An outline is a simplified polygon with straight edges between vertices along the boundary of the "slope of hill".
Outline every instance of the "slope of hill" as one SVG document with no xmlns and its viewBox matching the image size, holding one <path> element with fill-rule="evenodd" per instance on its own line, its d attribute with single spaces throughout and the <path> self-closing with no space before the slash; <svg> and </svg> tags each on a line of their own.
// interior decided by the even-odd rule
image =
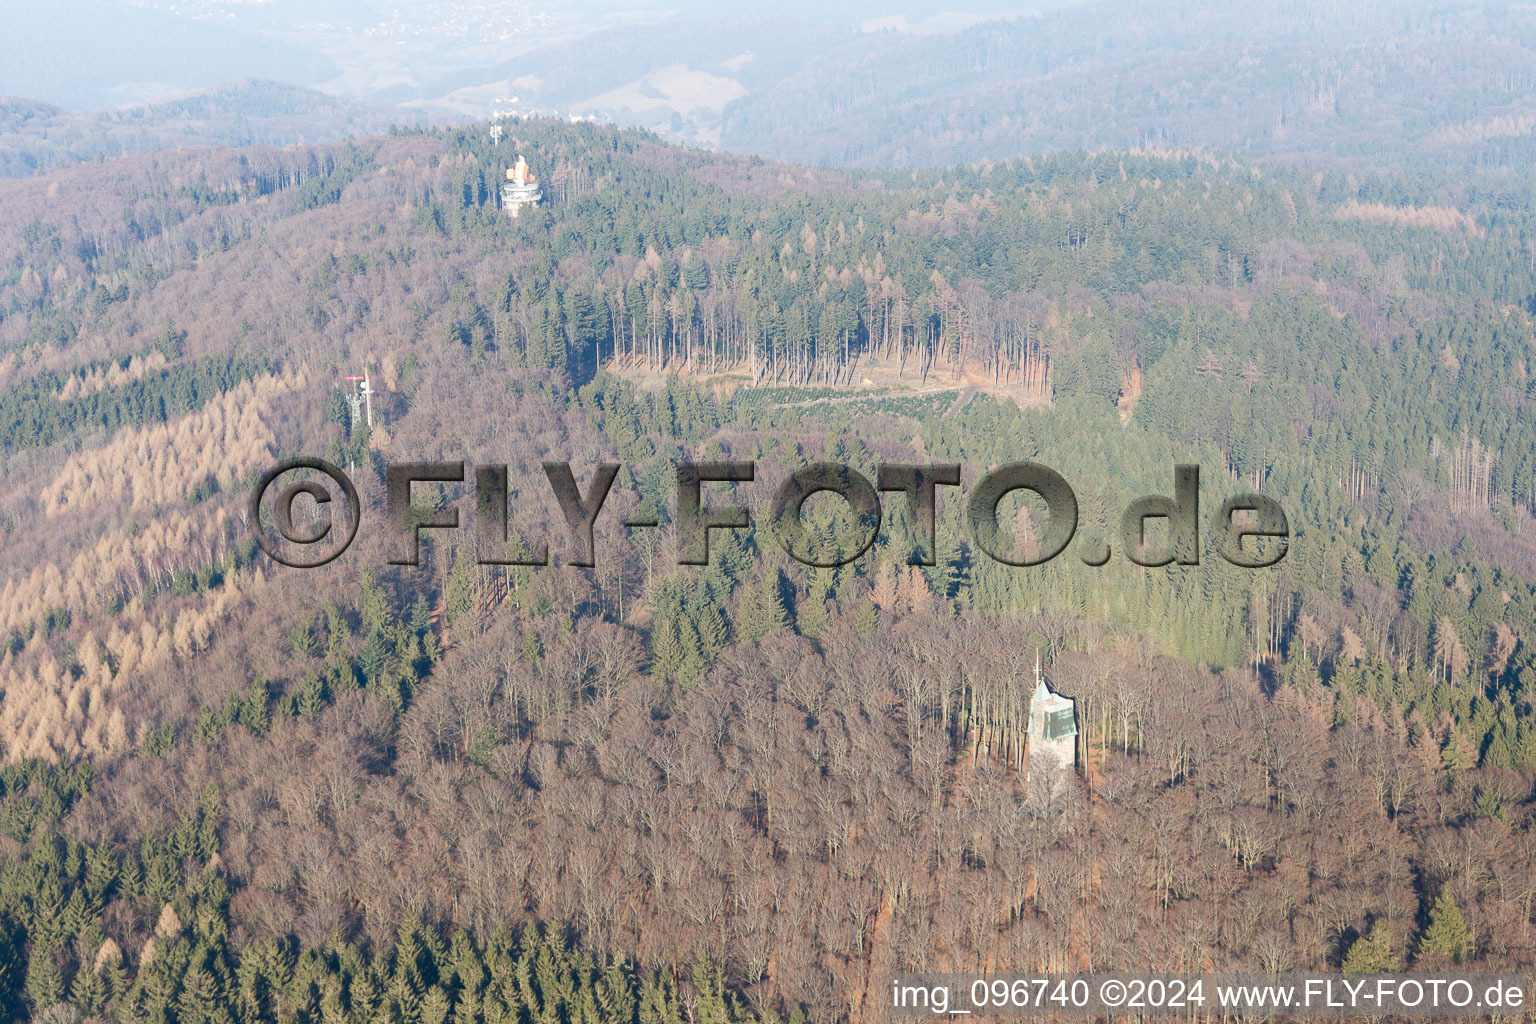
<svg viewBox="0 0 1536 1024">
<path fill-rule="evenodd" d="M 36 101 L 0 97 L 0 177 L 19 177 L 63 165 L 182 146 L 311 144 L 380 133 L 394 126 L 419 126 L 431 117 L 422 111 L 377 106 L 271 81 L 247 81 L 228 84 L 176 100 L 115 111 L 69 112 Z"/>
<path fill-rule="evenodd" d="M 38 120 L 46 121 L 55 118 L 64 113 L 61 108 L 39 101 L 16 97 L 0 97 L 0 131 L 10 132 L 21 128 L 30 122 Z"/>
<path fill-rule="evenodd" d="M 893 970 L 1338 970 L 1342 964 L 1514 971 L 1536 964 L 1532 782 L 1536 775 L 1536 520 L 1530 183 L 1171 153 L 1073 154 L 913 174 L 831 171 L 673 148 L 642 132 L 509 120 L 499 145 L 480 132 L 406 132 L 327 146 L 155 152 L 0 184 L 0 1010 L 14 1018 L 307 1020 L 870 1021 Z M 813 570 L 786 556 L 765 509 L 790 470 L 825 459 L 873 477 L 879 463 L 960 462 L 965 486 L 941 489 L 932 566 L 909 564 L 920 539 L 896 494 L 877 542 L 851 565 Z M 349 466 L 364 505 L 356 543 L 322 569 L 282 569 L 259 552 L 243 512 L 256 475 L 289 452 Z M 986 468 L 1026 458 L 1052 466 L 1077 490 L 1081 534 L 1114 550 L 1101 568 L 1078 549 L 1027 569 L 990 557 L 965 522 L 965 500 Z M 477 536 L 472 486 L 418 486 L 420 510 L 457 508 L 465 529 L 424 531 L 421 567 L 388 563 L 383 466 L 396 461 L 509 465 L 510 534 Z M 1175 462 L 1202 467 L 1200 564 L 1135 565 L 1118 516 L 1134 496 L 1170 492 Z M 755 460 L 756 478 L 708 498 L 752 509 L 754 529 L 715 533 L 709 567 L 676 564 L 675 462 Z M 1214 556 L 1210 510 L 1255 487 L 1290 514 L 1291 552 L 1274 570 L 1247 572 Z M 1053 686 L 1078 700 L 1080 774 L 1026 773 L 1022 725 L 1038 654 Z M 597 566 L 579 568 L 540 463 L 569 460 L 583 485 L 606 460 L 624 464 L 596 526 Z M 1015 497 L 1001 507 L 998 551 L 1016 561 L 1039 555 L 1045 511 Z M 550 201 L 510 220 L 494 191 L 515 153 L 525 153 Z M 805 509 L 818 545 L 851 543 L 854 521 L 840 502 L 817 500 Z M 369 368 L 374 423 L 353 422 L 342 379 Z M 545 541 L 552 565 L 505 565 Z M 659 531 L 620 527 L 640 511 L 662 520 Z"/>
<path fill-rule="evenodd" d="M 750 16 L 658 16 L 620 27 L 465 53 L 460 60 L 408 61 L 376 95 L 394 102 L 434 102 L 476 119 L 496 110 L 586 116 L 647 128 L 670 140 L 811 163 L 881 167 L 929 166 L 1049 152 L 1064 148 L 1201 147 L 1270 153 L 1317 153 L 1480 166 L 1522 167 L 1536 110 L 1536 24 L 1525 7 L 1496 4 L 1475 6 L 1432 0 L 1344 4 L 1319 0 L 1256 8 L 1245 2 L 1186 0 L 1155 5 L 1101 0 L 988 18 L 964 27 L 919 32 L 880 28 L 901 20 L 872 18 L 862 27 L 831 12 L 794 17 L 784 8 Z"/>
<path fill-rule="evenodd" d="M 192 5 L 160 10 L 119 2 L 86 21 L 84 36 L 67 29 L 68 12 L 29 8 L 14 29 L 21 57 L 0 70 L 0 89 L 67 105 L 101 105 L 158 99 L 224 77 L 278 78 L 366 101 L 479 120 L 501 113 L 587 117 L 650 130 L 671 141 L 811 163 L 876 167 L 922 167 L 1084 148 L 1199 147 L 1262 153 L 1327 153 L 1352 159 L 1518 169 L 1528 162 L 1536 107 L 1536 21 L 1527 6 L 1426 0 L 1308 1 L 1259 7 L 1237 0 L 1176 0 L 1151 7 L 1130 2 L 983 4 L 972 17 L 935 9 L 920 30 L 880 9 L 783 5 L 748 15 L 701 5 L 637 5 L 618 10 L 442 2 L 401 10 L 351 2 L 328 8 L 323 22 L 296 3 Z M 213 99 L 229 111 L 148 110 L 67 118 L 0 150 L 3 173 L 168 145 L 189 125 L 194 136 L 233 143 L 315 141 L 385 129 L 393 115 L 303 95 L 274 99 L 266 86 L 255 97 L 283 113 L 240 112 L 238 98 Z M 189 54 L 163 82 L 148 76 L 145 57 L 111 35 L 116 23 L 125 41 L 155 30 Z M 129 125 L 164 121 L 135 136 Z"/>
<path fill-rule="evenodd" d="M 872 166 L 919 166 L 1047 152 L 1063 148 L 1198 147 L 1277 153 L 1325 152 L 1410 162 L 1425 157 L 1518 167 L 1528 159 L 1524 141 L 1510 154 L 1505 139 L 1527 139 L 1536 102 L 1536 23 L 1528 9 L 1501 6 L 1478 9 L 1437 3 L 1291 4 L 1255 10 L 1251 5 L 1194 3 L 1147 5 L 1107 2 L 1039 17 L 988 23 L 946 36 L 883 34 L 856 38 L 730 106 L 725 115 L 721 145 L 806 162 Z"/>
</svg>

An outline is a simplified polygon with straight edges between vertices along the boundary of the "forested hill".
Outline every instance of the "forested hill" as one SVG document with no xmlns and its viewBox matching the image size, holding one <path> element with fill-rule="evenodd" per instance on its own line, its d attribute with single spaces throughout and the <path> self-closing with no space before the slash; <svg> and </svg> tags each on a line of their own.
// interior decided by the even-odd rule
<svg viewBox="0 0 1536 1024">
<path fill-rule="evenodd" d="M 1261 153 L 1328 153 L 1379 163 L 1498 167 L 1517 175 L 1530 164 L 1536 97 L 1536 19 L 1522 5 L 1443 3 L 1433 0 L 1310 0 L 1264 5 L 1223 0 L 1172 0 L 1152 6 L 1130 0 L 1098 0 L 1032 16 L 986 22 L 949 34 L 875 32 L 807 42 L 822 47 L 820 58 L 791 64 L 724 108 L 719 136 L 722 146 L 807 162 L 878 167 L 928 166 L 1081 147 L 1117 149 L 1145 145 L 1215 147 Z"/>
<path fill-rule="evenodd" d="M 169 1020 L 873 1021 L 891 970 L 1229 970 L 1533 966 L 1536 585 L 1531 185 L 1174 151 L 1078 153 L 901 175 L 817 170 L 671 148 L 642 133 L 509 121 L 502 134 L 400 133 L 332 146 L 152 153 L 0 184 L 0 798 L 0 997 L 7 1014 Z M 1198 566 L 1085 565 L 1074 550 L 1047 565 L 1016 569 L 979 553 L 961 523 L 964 498 L 986 468 L 1028 458 L 1055 468 L 1077 491 L 1083 535 L 1113 540 L 1130 498 L 1172 491 L 1176 462 L 1201 466 L 1203 516 L 1237 490 L 1258 489 L 1290 514 L 1291 551 L 1273 570 L 1242 570 L 1204 550 Z M 710 567 L 677 566 L 671 536 L 675 462 L 755 459 L 758 479 L 733 488 L 758 521 L 788 471 L 807 463 L 961 462 L 965 486 L 941 490 L 934 566 L 908 566 L 910 523 L 891 499 L 883 537 L 852 565 L 813 570 L 790 560 L 767 528 L 714 536 Z M 387 565 L 382 507 L 384 463 L 440 459 L 510 464 L 514 553 L 549 539 L 551 567 L 477 566 L 473 530 L 428 531 L 421 568 Z M 367 508 L 356 544 L 324 569 L 283 570 L 258 552 L 241 512 L 256 476 L 294 452 L 350 466 Z M 540 461 L 624 464 L 597 531 L 597 567 L 571 567 Z M 1038 653 L 1053 687 L 1078 700 L 1080 773 L 1023 775 L 1022 723 Z M 511 221 L 496 205 L 497 187 L 521 152 L 549 201 Z M 1039 551 L 1040 510 L 1015 501 L 1001 518 L 1013 555 Z M 814 536 L 833 546 L 849 533 L 843 505 L 807 505 Z M 368 369 L 374 423 L 354 422 L 339 384 Z M 418 499 L 474 516 L 472 488 L 424 488 Z M 657 514 L 662 530 L 621 529 L 634 512 Z"/>
<path fill-rule="evenodd" d="M 96 162 L 125 155 L 175 147 L 315 144 L 385 132 L 395 125 L 417 127 L 434 120 L 419 111 L 360 102 L 271 81 L 251 80 L 233 82 L 173 100 L 116 110 L 71 112 L 34 100 L 0 96 L 0 177 L 20 177 L 78 162 Z"/>
</svg>

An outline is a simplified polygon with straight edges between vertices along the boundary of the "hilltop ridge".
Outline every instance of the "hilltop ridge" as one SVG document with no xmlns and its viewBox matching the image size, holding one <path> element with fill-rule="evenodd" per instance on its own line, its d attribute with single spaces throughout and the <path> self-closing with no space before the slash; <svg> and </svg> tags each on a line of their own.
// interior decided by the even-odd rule
<svg viewBox="0 0 1536 1024">
<path fill-rule="evenodd" d="M 376 105 L 273 81 L 246 80 L 228 83 L 173 100 L 117 110 L 76 112 L 22 97 L 0 97 L 0 177 L 21 177 L 54 167 L 176 147 L 241 146 L 315 144 L 382 133 L 393 126 L 416 127 L 434 120 L 431 112 Z"/>
</svg>

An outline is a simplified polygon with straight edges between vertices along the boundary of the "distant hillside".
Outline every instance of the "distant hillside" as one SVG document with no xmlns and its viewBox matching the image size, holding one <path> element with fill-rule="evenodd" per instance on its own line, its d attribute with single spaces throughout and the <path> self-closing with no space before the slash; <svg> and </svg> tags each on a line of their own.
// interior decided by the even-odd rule
<svg viewBox="0 0 1536 1024">
<path fill-rule="evenodd" d="M 1023 0 L 957 17 L 907 19 L 777 6 L 759 12 L 691 4 L 663 11 L 643 2 L 623 17 L 597 17 L 551 8 L 424 2 L 398 18 L 367 6 L 329 8 L 322 28 L 296 3 L 218 4 L 223 21 L 196 18 L 183 9 L 157 11 L 123 2 L 76 31 L 53 8 L 28 10 L 0 71 L 0 90 L 76 109 L 153 102 L 160 105 L 106 115 L 62 114 L 33 102 L 0 111 L 0 174 L 18 175 L 65 162 L 190 143 L 323 141 L 385 129 L 403 116 L 272 84 L 227 87 L 166 104 L 164 99 L 225 78 L 306 84 L 355 101 L 481 120 L 499 114 L 587 118 L 650 130 L 666 141 L 812 164 L 882 168 L 930 167 L 1075 149 L 1204 148 L 1267 154 L 1328 154 L 1365 162 L 1518 169 L 1530 164 L 1536 116 L 1536 12 L 1528 5 L 1422 0 L 1305 0 L 1259 7 L 1236 0 L 1171 0 L 1151 6 L 1120 0 Z M 176 40 L 175 59 L 151 61 L 161 38 Z"/>
<path fill-rule="evenodd" d="M 11 132 L 21 128 L 34 121 L 54 119 L 65 112 L 61 108 L 41 101 L 17 97 L 0 97 L 0 130 Z"/>
<path fill-rule="evenodd" d="M 0 97 L 0 177 L 19 177 L 62 165 L 183 146 L 313 144 L 385 132 L 393 125 L 421 126 L 428 118 L 420 112 L 370 104 L 274 82 L 252 80 L 232 83 L 167 102 L 115 111 L 68 112 L 44 102 L 21 98 Z"/>
<path fill-rule="evenodd" d="M 1315 0 L 1255 11 L 1245 4 L 1176 3 L 1149 8 L 1113 1 L 1042 17 L 990 22 L 944 36 L 883 32 L 842 40 L 835 58 L 812 59 L 769 87 L 754 90 L 724 110 L 721 146 L 797 161 L 874 167 L 929 166 L 1077 148 L 1210 147 L 1272 153 L 1321 152 L 1401 160 L 1425 157 L 1511 166 L 1527 161 L 1523 140 L 1536 122 L 1536 18 L 1529 7 L 1470 9 L 1435 3 L 1337 5 Z"/>
<path fill-rule="evenodd" d="M 1152 9 L 1122 0 L 1101 0 L 1036 14 L 999 17 L 947 31 L 901 31 L 890 21 L 855 26 L 774 14 L 671 20 L 590 33 L 479 63 L 420 62 L 372 97 L 392 102 L 429 102 L 472 118 L 502 112 L 587 116 L 653 131 L 668 141 L 830 166 L 925 167 L 1076 149 L 1207 148 L 1274 154 L 1324 153 L 1369 161 L 1515 167 L 1528 164 L 1536 102 L 1536 15 L 1522 6 L 1471 7 L 1432 0 L 1343 4 L 1319 0 L 1259 8 L 1229 0 L 1171 0 Z"/>
</svg>

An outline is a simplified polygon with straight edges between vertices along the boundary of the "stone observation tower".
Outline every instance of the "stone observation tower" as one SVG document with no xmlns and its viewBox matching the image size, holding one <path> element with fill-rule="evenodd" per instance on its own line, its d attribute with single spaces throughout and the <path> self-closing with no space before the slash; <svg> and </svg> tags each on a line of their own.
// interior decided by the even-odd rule
<svg viewBox="0 0 1536 1024">
<path fill-rule="evenodd" d="M 1076 743 L 1075 700 L 1051 691 L 1045 684 L 1037 655 L 1035 674 L 1037 684 L 1031 700 L 1028 726 L 1029 744 L 1029 766 L 1031 771 L 1039 764 L 1040 768 L 1056 772 L 1070 772 L 1075 765 Z"/>
<path fill-rule="evenodd" d="M 529 173 L 527 164 L 523 156 L 519 154 L 515 166 L 506 171 L 506 181 L 502 187 L 502 206 L 511 218 L 517 218 L 522 207 L 537 207 L 543 198 L 538 179 Z"/>
</svg>

